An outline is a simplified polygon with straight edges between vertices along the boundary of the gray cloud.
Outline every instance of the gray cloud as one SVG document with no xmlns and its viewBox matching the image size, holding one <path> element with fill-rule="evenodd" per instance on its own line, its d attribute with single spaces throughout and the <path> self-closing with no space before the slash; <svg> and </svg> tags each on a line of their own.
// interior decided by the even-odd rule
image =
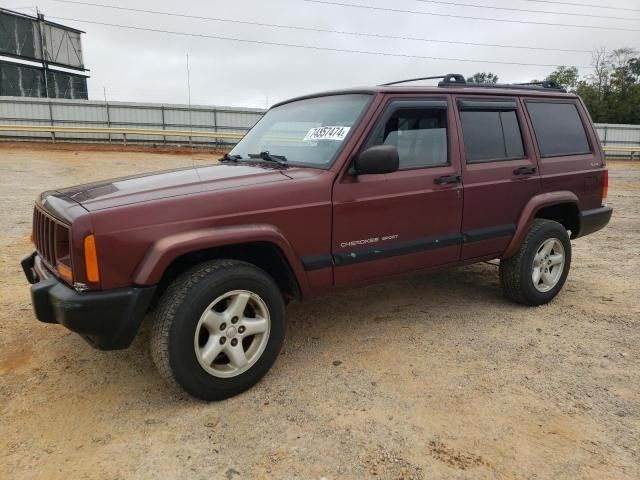
<svg viewBox="0 0 640 480">
<path fill-rule="evenodd" d="M 553 68 L 389 57 L 241 43 L 223 40 L 189 38 L 173 35 L 121 29 L 75 21 L 55 20 L 88 32 L 83 38 L 85 61 L 91 72 L 89 83 L 90 98 L 101 99 L 105 86 L 109 99 L 157 102 L 185 103 L 187 99 L 185 55 L 190 54 L 192 103 L 262 107 L 288 97 L 319 90 L 374 84 L 395 79 L 455 72 L 471 74 L 477 71 L 494 71 L 504 81 L 524 81 L 545 76 Z M 550 48 L 587 49 L 603 46 L 610 48 L 637 45 L 640 34 L 626 31 L 579 29 L 435 17 L 314 4 L 298 0 L 171 1 L 165 0 L 137 0 L 133 2 L 116 2 L 112 0 L 94 1 L 112 5 L 316 28 L 489 43 L 530 45 Z M 252 26 L 120 11 L 41 0 L 38 7 L 48 17 L 64 17 L 185 32 L 342 49 L 376 51 L 401 54 L 547 64 L 589 65 L 589 53 L 552 52 L 442 44 L 404 40 L 380 39 Z M 410 0 L 392 2 L 355 0 L 342 0 L 348 3 L 430 12 L 499 18 L 640 29 L 639 21 L 588 18 L 560 15 L 523 13 L 431 4 Z M 640 14 L 603 9 L 507 0 L 493 0 L 487 5 L 540 10 L 589 13 L 640 19 Z M 616 0 L 614 6 L 638 8 L 637 0 Z M 486 4 L 480 0 L 466 0 L 462 3 Z M 3 2 L 9 9 L 13 2 Z"/>
</svg>

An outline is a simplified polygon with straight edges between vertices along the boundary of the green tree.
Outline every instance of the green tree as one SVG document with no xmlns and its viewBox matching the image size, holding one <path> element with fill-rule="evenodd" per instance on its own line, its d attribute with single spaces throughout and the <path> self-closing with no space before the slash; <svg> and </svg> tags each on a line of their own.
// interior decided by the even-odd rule
<svg viewBox="0 0 640 480">
<path fill-rule="evenodd" d="M 471 76 L 467 78 L 467 82 L 472 83 L 481 83 L 496 84 L 498 81 L 498 76 L 491 72 L 478 72 Z"/>
<path fill-rule="evenodd" d="M 563 66 L 558 68 L 547 76 L 546 80 L 554 80 L 564 87 L 573 91 L 583 99 L 594 121 L 605 123 L 621 123 L 640 124 L 640 57 L 637 50 L 630 48 L 621 48 L 609 51 L 603 48 L 595 49 L 592 55 L 592 72 L 581 79 L 576 68 Z"/>
<path fill-rule="evenodd" d="M 629 60 L 629 69 L 632 80 L 633 81 L 637 83 L 640 82 L 640 57 L 636 58 L 633 58 Z"/>
<path fill-rule="evenodd" d="M 574 91 L 578 84 L 579 78 L 578 69 L 574 67 L 559 66 L 557 69 L 547 76 L 545 80 L 554 81 L 564 88 Z"/>
</svg>

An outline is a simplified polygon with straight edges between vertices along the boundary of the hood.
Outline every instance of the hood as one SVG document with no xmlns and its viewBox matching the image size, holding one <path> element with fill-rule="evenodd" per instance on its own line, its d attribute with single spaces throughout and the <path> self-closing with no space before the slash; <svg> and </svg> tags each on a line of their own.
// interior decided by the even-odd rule
<svg viewBox="0 0 640 480">
<path fill-rule="evenodd" d="M 58 192 L 76 201 L 89 211 L 98 210 L 171 197 L 243 187 L 259 184 L 290 180 L 284 171 L 258 165 L 237 164 L 237 165 L 223 164 L 196 168 L 192 167 L 113 179 L 58 190 Z"/>
</svg>

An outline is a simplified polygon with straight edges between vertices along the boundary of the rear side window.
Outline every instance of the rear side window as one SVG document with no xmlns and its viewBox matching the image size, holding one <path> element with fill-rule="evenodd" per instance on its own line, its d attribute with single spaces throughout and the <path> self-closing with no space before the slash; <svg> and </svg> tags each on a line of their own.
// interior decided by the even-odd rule
<svg viewBox="0 0 640 480">
<path fill-rule="evenodd" d="M 590 149 L 586 133 L 575 104 L 570 103 L 533 102 L 529 100 L 526 105 L 534 130 L 541 156 L 551 156 L 568 155 L 589 153 Z"/>
<path fill-rule="evenodd" d="M 399 169 L 409 169 L 448 165 L 448 159 L 446 117 L 446 110 L 442 108 L 400 108 L 389 117 L 384 126 L 376 135 L 373 145 L 393 145 L 399 150 Z"/>
<path fill-rule="evenodd" d="M 515 108 L 515 103 L 507 102 L 496 102 L 493 106 L 490 102 L 467 102 L 463 101 L 459 103 L 465 149 L 466 163 L 474 163 L 524 158 L 524 148 L 519 124 Z"/>
</svg>

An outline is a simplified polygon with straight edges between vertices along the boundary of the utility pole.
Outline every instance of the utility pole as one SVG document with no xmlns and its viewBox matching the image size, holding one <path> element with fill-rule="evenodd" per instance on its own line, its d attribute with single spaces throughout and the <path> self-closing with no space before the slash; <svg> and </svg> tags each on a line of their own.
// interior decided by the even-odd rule
<svg viewBox="0 0 640 480">
<path fill-rule="evenodd" d="M 50 97 L 49 93 L 48 62 L 47 63 L 46 44 L 43 28 L 44 20 L 44 14 L 40 13 L 38 8 L 36 5 L 36 10 L 38 22 L 38 31 L 40 42 L 41 53 L 42 59 L 42 68 L 44 80 L 45 95 L 46 99 Z"/>
<path fill-rule="evenodd" d="M 111 128 L 110 112 L 109 104 L 107 99 L 106 86 L 103 86 L 103 90 L 105 106 L 106 110 L 107 126 L 109 128 Z M 111 132 L 110 134 L 109 132 L 108 139 L 109 144 L 111 144 L 112 140 Z"/>
</svg>

